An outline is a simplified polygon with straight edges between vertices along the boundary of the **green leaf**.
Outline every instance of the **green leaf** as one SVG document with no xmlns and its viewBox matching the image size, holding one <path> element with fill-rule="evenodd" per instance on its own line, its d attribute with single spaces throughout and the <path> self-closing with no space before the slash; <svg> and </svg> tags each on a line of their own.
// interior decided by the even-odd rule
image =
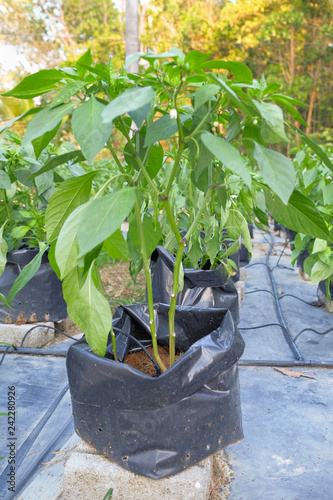
<svg viewBox="0 0 333 500">
<path fill-rule="evenodd" d="M 323 189 L 323 200 L 325 205 L 327 205 L 333 203 L 333 183 L 331 180 Z"/>
<path fill-rule="evenodd" d="M 9 176 L 4 170 L 0 170 L 0 188 L 5 189 L 11 189 L 11 181 Z"/>
<path fill-rule="evenodd" d="M 133 63 L 141 59 L 142 56 L 146 56 L 146 53 L 144 52 L 137 52 L 139 53 L 132 54 L 126 57 L 125 64 L 125 69 L 126 69 Z"/>
<path fill-rule="evenodd" d="M 301 101 L 295 99 L 290 97 L 290 96 L 285 95 L 281 94 L 275 94 L 274 93 L 274 98 L 281 98 L 289 102 L 295 106 L 299 106 L 308 107 L 308 105 L 307 105 Z M 272 98 L 273 96 L 269 96 Z"/>
<path fill-rule="evenodd" d="M 66 86 L 61 89 L 56 95 L 53 100 L 51 104 L 51 108 L 55 107 L 65 102 L 73 96 L 88 84 L 87 82 L 77 80 L 72 82 L 71 82 Z"/>
<path fill-rule="evenodd" d="M 296 127 L 292 126 L 292 127 L 298 134 L 301 138 L 317 155 L 328 168 L 332 171 L 333 171 L 333 164 L 323 149 L 316 142 L 311 139 L 302 131 Z"/>
<path fill-rule="evenodd" d="M 289 198 L 293 191 L 295 183 L 296 175 L 292 162 L 287 157 L 276 151 L 266 148 L 256 142 L 253 154 L 258 163 L 259 168 L 264 180 L 267 184 L 281 199 L 285 204 L 288 202 Z"/>
<path fill-rule="evenodd" d="M 44 193 L 52 187 L 53 187 L 54 177 L 53 173 L 49 171 L 38 176 L 35 180 L 36 188 L 37 186 L 38 195 L 40 195 Z"/>
<path fill-rule="evenodd" d="M 142 268 L 143 266 L 143 261 L 141 256 L 140 247 L 140 240 L 137 227 L 136 219 L 132 213 L 129 219 L 129 229 L 127 233 L 127 242 L 129 254 L 130 264 L 130 268 L 129 268 L 131 276 L 134 282 L 136 282 L 136 277 Z"/>
<path fill-rule="evenodd" d="M 143 122 L 148 116 L 152 108 L 153 102 L 154 101 L 151 101 L 140 108 L 135 110 L 133 110 L 128 113 L 129 115 L 135 123 L 139 130 L 141 127 Z"/>
<path fill-rule="evenodd" d="M 8 246 L 6 241 L 3 237 L 3 231 L 7 221 L 6 221 L 2 226 L 0 230 L 0 277 L 3 273 L 7 262 L 7 258 Z"/>
<path fill-rule="evenodd" d="M 162 235 L 161 231 L 161 227 L 158 221 L 154 221 L 153 217 L 147 214 L 145 214 L 143 218 L 143 229 L 146 248 L 146 252 L 148 257 L 150 256 L 160 242 Z"/>
<path fill-rule="evenodd" d="M 264 120 L 262 123 L 261 132 L 262 136 L 265 141 L 269 143 L 284 142 L 289 142 L 289 140 L 285 134 L 283 112 L 277 105 L 269 103 L 256 101 L 255 104 Z"/>
<path fill-rule="evenodd" d="M 50 70 L 42 70 L 26 77 L 15 87 L 11 90 L 3 95 L 6 96 L 10 96 L 22 99 L 30 99 L 37 96 L 44 94 L 58 87 L 56 84 L 66 76 L 61 70 L 52 69 Z"/>
<path fill-rule="evenodd" d="M 65 221 L 61 229 L 56 243 L 55 252 L 55 259 L 60 272 L 60 278 L 63 279 L 76 267 L 78 260 L 78 252 L 79 250 L 77 240 L 77 230 L 86 209 L 90 206 L 89 201 L 74 210 Z"/>
<path fill-rule="evenodd" d="M 253 79 L 252 73 L 250 69 L 243 63 L 218 60 L 217 60 L 208 61 L 203 63 L 200 67 L 207 69 L 226 69 L 233 73 L 237 80 L 247 83 L 252 83 Z"/>
<path fill-rule="evenodd" d="M 93 171 L 85 175 L 65 180 L 56 190 L 51 197 L 48 204 L 45 221 L 47 236 L 47 240 L 50 244 L 59 234 L 60 230 L 68 216 L 78 207 L 88 201 L 91 190 L 92 181 L 97 172 Z"/>
<path fill-rule="evenodd" d="M 237 136 L 241 130 L 241 124 L 239 116 L 235 111 L 233 111 L 230 117 L 227 129 L 227 133 L 225 137 L 225 141 L 229 142 Z"/>
<path fill-rule="evenodd" d="M 105 355 L 108 337 L 112 322 L 112 316 L 109 304 L 106 299 L 99 291 L 94 283 L 93 275 L 94 265 L 92 265 L 89 271 L 86 279 L 83 285 L 81 285 L 82 278 L 79 273 L 79 271 L 76 267 L 64 280 L 63 287 L 64 298 L 67 304 L 68 314 L 74 322 L 84 333 L 87 341 L 93 352 L 101 356 Z"/>
<path fill-rule="evenodd" d="M 52 131 L 62 120 L 64 116 L 72 112 L 75 104 L 71 103 L 66 103 L 54 108 L 49 107 L 45 108 L 36 115 L 32 119 L 28 126 L 22 141 L 22 145 L 23 147 L 27 145 L 32 141 L 37 138 L 43 135 L 47 132 Z"/>
<path fill-rule="evenodd" d="M 13 228 L 11 232 L 12 237 L 15 238 L 20 239 L 18 238 L 23 238 L 29 230 L 30 228 L 27 226 L 17 226 Z"/>
<path fill-rule="evenodd" d="M 220 88 L 218 85 L 212 84 L 208 84 L 201 87 L 193 94 L 194 98 L 194 109 L 195 111 L 203 105 L 210 100 L 219 92 Z"/>
<path fill-rule="evenodd" d="M 273 196 L 273 194 L 265 190 L 265 195 L 267 208 L 271 215 L 275 220 L 291 230 L 317 238 L 324 239 L 331 242 L 332 238 L 327 228 L 327 226 L 319 211 L 311 200 L 295 189 L 286 206 L 278 196 Z"/>
<path fill-rule="evenodd" d="M 18 121 L 26 117 L 32 115 L 30 114 L 35 114 L 41 111 L 45 107 L 41 107 L 39 108 L 33 108 L 22 114 L 17 117 L 14 118 L 5 123 L 6 124 L 1 127 L 0 128 L 0 132 L 1 134 L 4 130 L 17 121 Z"/>
<path fill-rule="evenodd" d="M 171 119 L 168 113 L 157 120 L 150 126 L 147 129 L 145 141 L 145 147 L 146 147 L 160 141 L 168 138 L 175 134 L 178 130 L 178 125 L 176 119 Z M 191 117 L 187 114 L 180 114 L 179 116 L 181 124 Z"/>
<path fill-rule="evenodd" d="M 164 156 L 164 152 L 163 148 L 160 143 L 157 145 L 153 145 L 150 152 L 147 165 L 146 168 L 149 175 L 152 180 L 155 177 L 162 167 L 163 163 Z"/>
<path fill-rule="evenodd" d="M 237 210 L 231 209 L 226 223 L 225 228 L 227 229 L 228 235 L 230 238 L 236 241 L 241 234 L 243 241 L 243 243 L 251 255 L 252 253 L 252 243 L 251 238 L 248 227 L 248 223 L 242 214 Z"/>
<path fill-rule="evenodd" d="M 38 159 L 43 150 L 44 150 L 51 140 L 53 139 L 57 132 L 60 126 L 60 121 L 55 127 L 53 130 L 47 132 L 41 136 L 37 138 L 32 141 L 32 146 L 33 146 L 36 159 Z"/>
<path fill-rule="evenodd" d="M 56 274 L 59 280 L 60 280 L 60 271 L 55 259 L 55 250 L 56 242 L 54 241 L 50 246 L 48 254 L 48 259 L 51 266 L 53 270 Z"/>
<path fill-rule="evenodd" d="M 46 243 L 41 243 L 39 253 L 25 266 L 23 268 L 21 272 L 14 282 L 11 289 L 7 295 L 7 299 L 8 303 L 12 302 L 19 291 L 24 288 L 24 287 L 35 275 L 40 267 L 43 255 L 48 247 Z"/>
<path fill-rule="evenodd" d="M 319 238 L 316 238 L 314 242 L 312 253 L 319 253 L 325 251 L 327 247 L 327 241 Z"/>
<path fill-rule="evenodd" d="M 275 94 L 274 96 L 274 94 L 270 96 L 271 99 L 276 102 L 284 109 L 294 118 L 300 123 L 305 126 L 307 127 L 307 124 L 302 117 L 299 112 L 298 112 L 290 101 L 286 99 L 282 96 Z"/>
<path fill-rule="evenodd" d="M 103 249 L 111 258 L 123 260 L 128 262 L 128 250 L 126 241 L 120 229 L 117 229 L 110 237 L 105 240 L 103 245 Z"/>
<path fill-rule="evenodd" d="M 45 164 L 41 169 L 33 173 L 29 176 L 27 180 L 30 180 L 57 167 L 58 166 L 68 162 L 74 163 L 84 161 L 85 158 L 80 150 L 74 150 L 67 153 L 60 155 L 51 157 Z"/>
<path fill-rule="evenodd" d="M 216 221 L 216 224 L 211 227 L 209 227 L 205 230 L 206 236 L 205 234 L 204 245 L 205 249 L 208 256 L 210 260 L 211 264 L 213 264 L 218 253 L 220 248 L 221 243 L 220 238 L 220 231 Z"/>
<path fill-rule="evenodd" d="M 118 229 L 129 214 L 133 206 L 135 199 L 134 193 L 136 188 L 129 187 L 107 195 L 101 198 L 94 199 L 89 205 L 89 211 L 79 224 L 77 234 L 79 248 L 80 250 L 79 255 L 83 256 L 110 236 Z"/>
<path fill-rule="evenodd" d="M 200 68 L 198 67 L 203 67 L 204 65 L 203 63 L 209 58 L 209 54 L 206 54 L 201 52 L 197 50 L 193 50 L 193 51 L 188 52 L 185 57 L 184 64 L 188 63 L 190 68 L 196 71 Z"/>
<path fill-rule="evenodd" d="M 252 116 L 254 113 L 250 106 L 241 101 L 233 89 L 230 88 L 228 84 L 224 82 L 221 78 L 218 78 L 214 73 L 210 74 L 212 78 L 220 84 L 220 85 L 230 97 L 232 105 L 237 108 L 243 110 L 246 115 Z M 246 95 L 249 101 L 250 101 L 250 97 Z"/>
<path fill-rule="evenodd" d="M 150 104 L 154 100 L 155 96 L 155 92 L 153 88 L 148 86 L 149 87 L 134 88 L 126 91 L 121 94 L 105 107 L 102 114 L 103 124 L 112 122 L 115 118 L 121 115 L 143 108 L 146 104 Z"/>
<path fill-rule="evenodd" d="M 320 260 L 318 260 L 313 266 L 311 272 L 311 280 L 312 284 L 316 284 L 323 280 L 327 279 L 328 278 L 333 275 L 333 264 L 329 266 Z"/>
<path fill-rule="evenodd" d="M 110 136 L 112 131 L 112 122 L 103 123 L 102 118 L 102 113 L 105 109 L 105 106 L 98 101 L 93 96 L 86 102 L 75 109 L 72 118 L 72 125 L 74 136 L 81 147 L 83 153 L 89 164 L 91 164 L 93 160 L 103 147 Z"/>
<path fill-rule="evenodd" d="M 113 488 L 110 488 L 107 492 L 103 499 L 104 500 L 111 500 L 113 493 Z"/>
<path fill-rule="evenodd" d="M 76 67 L 79 74 L 80 78 L 84 78 L 86 71 L 85 66 L 90 66 L 92 63 L 92 58 L 91 51 L 89 48 L 78 60 L 76 63 Z"/>
<path fill-rule="evenodd" d="M 201 135 L 201 139 L 206 148 L 215 156 L 230 170 L 240 176 L 249 187 L 251 186 L 251 177 L 249 172 L 244 161 L 241 156 L 238 150 L 224 139 L 218 136 L 216 136 L 208 132 L 203 132 Z"/>
</svg>

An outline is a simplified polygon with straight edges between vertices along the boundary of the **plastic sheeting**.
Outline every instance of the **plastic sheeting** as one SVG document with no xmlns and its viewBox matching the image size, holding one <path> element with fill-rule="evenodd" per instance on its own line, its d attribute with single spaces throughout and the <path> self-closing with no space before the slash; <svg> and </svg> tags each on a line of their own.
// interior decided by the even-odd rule
<svg viewBox="0 0 333 500">
<path fill-rule="evenodd" d="M 80 437 L 121 466 L 135 473 L 155 479 L 167 477 L 191 466 L 219 450 L 243 438 L 242 429 L 237 362 L 244 349 L 244 343 L 228 310 L 177 306 L 176 315 L 176 331 L 182 333 L 178 336 L 177 345 L 185 346 L 186 352 L 165 372 L 155 378 L 140 372 L 129 365 L 95 355 L 83 340 L 70 347 L 67 358 L 67 366 L 73 409 L 75 428 Z M 146 305 L 120 307 L 114 322 L 115 327 L 142 339 L 147 338 Z M 165 337 L 165 320 L 168 306 L 160 304 L 155 307 L 157 322 L 157 332 L 160 339 Z M 117 338 L 117 344 L 123 336 L 119 334 Z"/>
<path fill-rule="evenodd" d="M 0 310 L 0 323 L 21 322 L 37 322 L 52 321 L 56 322 L 67 317 L 67 307 L 63 297 L 61 283 L 52 269 L 48 261 L 47 252 L 43 256 L 40 268 L 35 275 L 16 296 L 11 305 L 13 309 L 6 307 Z M 38 253 L 38 249 L 30 249 L 24 248 L 17 250 L 8 252 L 7 257 L 7 263 L 4 271 L 0 278 L 0 292 L 6 296 L 10 290 L 15 280 L 19 275 L 21 271 Z"/>
<path fill-rule="evenodd" d="M 216 270 L 202 270 L 184 268 L 184 286 L 182 291 L 177 294 L 177 304 L 181 305 L 214 308 L 224 308 L 230 310 L 235 322 L 238 323 L 239 317 L 238 294 L 232 279 L 228 279 L 224 268 L 221 264 Z M 154 301 L 167 304 L 170 303 L 170 297 L 172 289 L 173 279 L 173 270 L 175 258 L 166 250 L 162 247 L 158 246 L 151 256 L 151 270 Z"/>
</svg>

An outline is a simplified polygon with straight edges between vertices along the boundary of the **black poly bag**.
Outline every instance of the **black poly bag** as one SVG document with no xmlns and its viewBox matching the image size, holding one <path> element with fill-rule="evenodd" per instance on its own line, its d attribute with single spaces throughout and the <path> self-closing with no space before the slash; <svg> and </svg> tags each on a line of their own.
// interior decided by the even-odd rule
<svg viewBox="0 0 333 500">
<path fill-rule="evenodd" d="M 190 306 L 214 308 L 225 308 L 230 310 L 235 322 L 239 323 L 239 316 L 238 293 L 232 280 L 227 278 L 227 273 L 221 264 L 216 270 L 189 269 L 184 266 L 184 286 L 182 291 L 177 294 L 177 304 Z M 157 246 L 151 257 L 151 262 L 150 266 L 152 279 L 154 302 L 169 303 L 172 289 L 173 279 L 173 270 L 175 258 L 166 250 L 162 246 Z"/>
<path fill-rule="evenodd" d="M 12 309 L 5 307 L 0 310 L 0 323 L 14 323 L 18 320 L 28 322 L 43 322 L 47 321 L 56 322 L 67 317 L 67 307 L 63 297 L 61 282 L 49 264 L 47 252 L 43 255 L 40 268 L 35 275 L 16 296 L 11 305 Z M 23 248 L 8 252 L 7 257 L 7 263 L 4 271 L 0 278 L 0 291 L 3 295 L 7 296 L 15 280 L 19 275 L 21 271 L 38 253 L 38 249 L 34 248 Z"/>
<path fill-rule="evenodd" d="M 237 362 L 244 349 L 244 343 L 228 310 L 191 308 L 196 318 L 194 322 L 188 322 L 188 310 L 177 306 L 175 322 L 177 331 L 183 332 L 180 343 L 189 344 L 185 353 L 165 372 L 156 378 L 147 375 L 126 364 L 95 355 L 84 341 L 80 341 L 70 347 L 67 357 L 67 369 L 72 400 L 75 428 L 80 437 L 121 466 L 135 473 L 155 479 L 163 478 L 182 471 L 221 449 L 243 438 L 241 418 Z M 144 327 L 136 319 L 145 317 L 140 311 L 134 311 L 132 305 L 132 315 L 128 314 L 127 307 L 117 314 L 114 326 L 143 340 L 151 337 Z M 163 329 L 165 308 L 157 306 L 156 311 L 158 325 Z M 117 342 L 124 335 L 118 334 Z M 204 313 L 200 322 L 196 320 Z M 135 306 L 141 308 L 142 304 Z"/>
</svg>

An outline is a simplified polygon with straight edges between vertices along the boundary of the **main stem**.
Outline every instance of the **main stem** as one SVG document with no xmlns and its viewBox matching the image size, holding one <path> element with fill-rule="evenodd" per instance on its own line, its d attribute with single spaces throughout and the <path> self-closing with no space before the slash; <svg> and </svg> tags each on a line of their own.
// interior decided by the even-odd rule
<svg viewBox="0 0 333 500">
<path fill-rule="evenodd" d="M 149 316 L 149 326 L 150 324 L 152 342 L 154 357 L 162 372 L 166 371 L 166 368 L 161 359 L 159 355 L 158 349 L 156 332 L 155 327 L 154 314 L 153 295 L 151 275 L 146 249 L 145 241 L 144 237 L 143 226 L 141 219 L 141 215 L 138 190 L 136 190 L 135 208 L 137 223 L 140 239 L 141 254 L 145 271 L 145 275 L 147 287 L 147 296 Z"/>
<path fill-rule="evenodd" d="M 175 261 L 174 266 L 173 279 L 173 283 L 171 297 L 170 301 L 169 318 L 169 347 L 170 363 L 170 367 L 175 361 L 175 343 L 176 339 L 175 324 L 175 313 L 176 309 L 177 297 L 179 291 L 179 281 L 180 271 L 182 264 L 182 258 L 186 244 L 186 242 L 182 242 L 178 247 Z"/>
</svg>

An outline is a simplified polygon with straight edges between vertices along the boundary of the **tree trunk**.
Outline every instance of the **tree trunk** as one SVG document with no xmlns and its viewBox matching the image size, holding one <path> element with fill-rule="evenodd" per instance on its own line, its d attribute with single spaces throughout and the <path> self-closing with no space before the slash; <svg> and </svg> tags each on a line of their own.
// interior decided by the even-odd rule
<svg viewBox="0 0 333 500">
<path fill-rule="evenodd" d="M 139 44 L 139 0 L 126 0 L 126 29 L 125 33 L 126 43 L 126 57 L 127 57 L 140 51 Z M 127 69 L 128 72 L 139 72 L 139 65 L 138 60 L 130 65 Z"/>
<path fill-rule="evenodd" d="M 307 123 L 306 134 L 310 134 L 311 132 L 311 127 L 312 117 L 314 106 L 315 99 L 316 95 L 316 90 L 312 90 L 310 94 L 310 99 L 307 118 Z"/>
</svg>

